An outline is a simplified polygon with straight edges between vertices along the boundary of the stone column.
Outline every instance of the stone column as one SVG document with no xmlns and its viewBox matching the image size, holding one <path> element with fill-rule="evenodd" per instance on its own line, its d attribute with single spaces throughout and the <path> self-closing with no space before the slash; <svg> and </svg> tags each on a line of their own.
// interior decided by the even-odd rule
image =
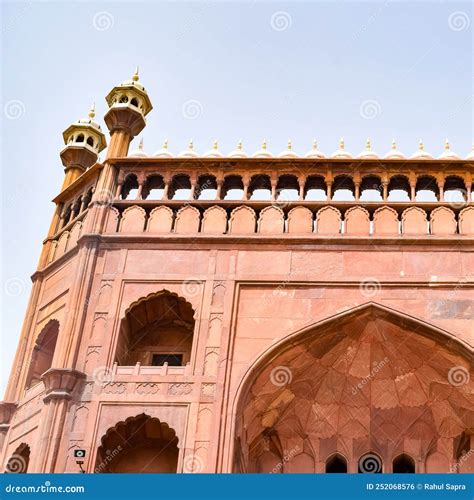
<svg viewBox="0 0 474 500">
<path fill-rule="evenodd" d="M 10 423 L 13 416 L 15 412 L 17 407 L 17 403 L 13 402 L 3 401 L 0 404 L 0 460 L 2 457 L 2 451 L 5 451 L 4 447 L 6 436 L 10 427 Z M 4 462 L 2 460 L 0 463 Z"/>
<path fill-rule="evenodd" d="M 33 472 L 45 473 L 62 472 L 55 470 L 57 459 L 60 452 L 61 439 L 64 433 L 64 425 L 66 417 L 71 401 L 82 389 L 83 381 L 87 378 L 85 374 L 76 370 L 68 369 L 58 369 L 52 368 L 44 373 L 42 377 L 45 386 L 44 405 L 42 412 L 38 434 L 36 458 L 34 465 Z"/>
<path fill-rule="evenodd" d="M 222 189 L 224 181 L 223 179 L 220 179 L 216 181 L 217 185 L 216 194 L 216 200 L 220 200 L 222 196 Z"/>
</svg>

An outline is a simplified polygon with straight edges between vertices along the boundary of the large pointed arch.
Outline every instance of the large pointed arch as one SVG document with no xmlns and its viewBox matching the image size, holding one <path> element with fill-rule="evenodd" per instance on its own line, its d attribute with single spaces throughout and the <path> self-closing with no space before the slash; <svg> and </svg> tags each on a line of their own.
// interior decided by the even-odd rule
<svg viewBox="0 0 474 500">
<path fill-rule="evenodd" d="M 452 440 L 473 421 L 474 414 L 468 390 L 471 348 L 450 333 L 411 316 L 373 302 L 368 302 L 306 327 L 289 335 L 260 355 L 247 371 L 239 387 L 234 401 L 233 446 L 237 437 L 242 446 L 249 445 L 264 431 L 270 428 L 285 439 L 278 425 L 282 418 L 288 420 L 287 426 L 307 434 L 308 429 L 299 420 L 303 413 L 294 409 L 297 402 L 302 401 L 299 410 L 304 407 L 315 434 L 339 437 L 340 431 L 346 437 L 351 435 L 348 428 L 361 437 L 358 444 L 358 456 L 375 448 L 379 453 L 378 444 L 373 442 L 373 427 L 378 426 L 384 433 L 396 436 L 400 431 L 392 421 L 397 413 L 415 422 L 412 438 L 421 438 L 428 428 L 432 435 L 422 443 L 427 448 L 440 436 Z M 465 375 L 466 387 L 452 379 L 452 370 L 457 370 Z M 430 407 L 429 420 L 416 421 L 423 405 Z M 321 420 L 337 421 L 335 431 L 324 429 Z M 252 399 L 258 393 L 260 409 L 253 413 Z M 398 437 L 393 452 L 402 453 L 404 444 Z M 351 414 L 351 406 L 363 408 L 362 415 Z M 311 413 L 317 403 L 321 418 L 313 418 Z M 331 385 L 338 386 L 342 384 L 342 388 L 331 394 Z M 242 450 L 232 449 L 233 456 L 242 456 Z M 366 387 L 374 388 L 367 400 Z M 384 460 L 392 460 L 384 450 Z M 340 427 L 346 422 L 348 427 L 342 431 Z M 336 415 L 325 418 L 328 411 Z M 349 394 L 351 386 L 354 394 Z M 319 424 L 321 429 L 314 431 Z"/>
</svg>

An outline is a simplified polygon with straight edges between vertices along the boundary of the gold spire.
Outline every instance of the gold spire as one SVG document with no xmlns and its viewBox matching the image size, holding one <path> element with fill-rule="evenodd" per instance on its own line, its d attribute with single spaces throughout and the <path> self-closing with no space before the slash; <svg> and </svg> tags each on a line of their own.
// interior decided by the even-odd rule
<svg viewBox="0 0 474 500">
<path fill-rule="evenodd" d="M 419 145 L 419 151 L 424 151 L 424 144 L 422 140 L 420 138 Z"/>
<path fill-rule="evenodd" d="M 137 81 L 139 80 L 139 66 L 137 65 L 134 73 L 132 77 L 132 80 L 136 82 Z"/>
<path fill-rule="evenodd" d="M 95 117 L 95 102 L 93 102 L 91 106 L 90 110 L 88 114 L 89 117 L 92 121 Z"/>
<path fill-rule="evenodd" d="M 345 145 L 344 140 L 342 137 L 340 140 L 339 146 L 340 150 L 344 150 L 345 149 Z"/>
<path fill-rule="evenodd" d="M 237 147 L 238 150 L 242 150 L 243 148 L 243 144 L 241 138 L 238 142 Z"/>
<path fill-rule="evenodd" d="M 218 141 L 216 140 L 214 140 L 213 145 L 213 149 L 216 150 L 218 149 Z"/>
<path fill-rule="evenodd" d="M 287 149 L 291 151 L 292 149 L 292 143 L 291 139 L 289 139 L 287 145 Z"/>
<path fill-rule="evenodd" d="M 366 142 L 366 149 L 367 151 L 371 151 L 372 147 L 371 149 L 371 142 L 369 138 L 368 138 Z"/>
<path fill-rule="evenodd" d="M 167 137 L 164 141 L 163 145 L 163 149 L 167 150 L 168 148 L 168 140 Z"/>
<path fill-rule="evenodd" d="M 267 149 L 267 144 L 266 139 L 264 139 L 262 145 L 262 149 L 265 150 Z"/>
<path fill-rule="evenodd" d="M 445 143 L 444 149 L 447 151 L 451 150 L 450 149 L 450 144 L 448 138 L 447 140 L 446 138 Z"/>
<path fill-rule="evenodd" d="M 391 148 L 392 150 L 396 150 L 397 148 L 396 142 L 394 138 L 392 141 Z"/>
</svg>

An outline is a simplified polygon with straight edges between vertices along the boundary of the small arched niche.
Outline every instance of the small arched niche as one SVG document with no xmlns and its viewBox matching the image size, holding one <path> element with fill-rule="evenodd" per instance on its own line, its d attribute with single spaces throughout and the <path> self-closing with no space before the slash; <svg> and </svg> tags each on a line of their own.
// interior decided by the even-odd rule
<svg viewBox="0 0 474 500">
<path fill-rule="evenodd" d="M 347 473 L 347 460 L 341 454 L 337 453 L 327 458 L 325 466 L 325 473 Z"/>
<path fill-rule="evenodd" d="M 25 387 L 28 388 L 40 382 L 42 374 L 51 368 L 55 349 L 59 332 L 59 322 L 56 320 L 50 320 L 41 331 L 36 340 L 31 358 Z"/>
<path fill-rule="evenodd" d="M 393 461 L 393 473 L 415 473 L 415 462 L 413 458 L 408 455 L 404 453 L 396 457 Z"/>
<path fill-rule="evenodd" d="M 190 361 L 195 320 L 193 308 L 185 299 L 167 291 L 163 291 L 139 300 L 130 306 L 121 322 L 119 337 L 116 353 L 116 362 L 120 365 L 131 366 L 139 362 L 145 366 L 162 366 L 166 363 L 170 366 L 184 366 Z"/>
</svg>

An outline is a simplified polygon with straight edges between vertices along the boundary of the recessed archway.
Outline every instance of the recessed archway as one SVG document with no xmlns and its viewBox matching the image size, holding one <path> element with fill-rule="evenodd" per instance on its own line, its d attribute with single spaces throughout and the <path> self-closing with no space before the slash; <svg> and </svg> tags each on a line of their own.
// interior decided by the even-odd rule
<svg viewBox="0 0 474 500">
<path fill-rule="evenodd" d="M 239 465 L 234 466 L 235 471 L 256 471 L 262 439 L 270 431 L 278 436 L 284 451 L 298 446 L 302 450 L 312 450 L 315 471 L 326 471 L 326 458 L 341 449 L 347 450 L 348 462 L 359 464 L 359 459 L 369 453 L 380 458 L 381 463 L 389 464 L 402 453 L 407 443 L 418 447 L 420 454 L 428 453 L 435 443 L 455 442 L 472 425 L 474 413 L 468 349 L 458 341 L 444 332 L 423 322 L 376 304 L 365 304 L 293 334 L 263 355 L 249 371 L 242 384 L 236 406 L 235 437 L 235 456 L 239 456 Z M 462 384 L 457 383 L 460 374 L 465 376 Z"/>
<path fill-rule="evenodd" d="M 120 422 L 108 430 L 101 440 L 101 444 L 98 450 L 94 472 L 99 473 L 176 473 L 179 453 L 178 444 L 178 439 L 174 430 L 165 423 L 156 418 L 151 417 L 143 413 Z"/>
</svg>

